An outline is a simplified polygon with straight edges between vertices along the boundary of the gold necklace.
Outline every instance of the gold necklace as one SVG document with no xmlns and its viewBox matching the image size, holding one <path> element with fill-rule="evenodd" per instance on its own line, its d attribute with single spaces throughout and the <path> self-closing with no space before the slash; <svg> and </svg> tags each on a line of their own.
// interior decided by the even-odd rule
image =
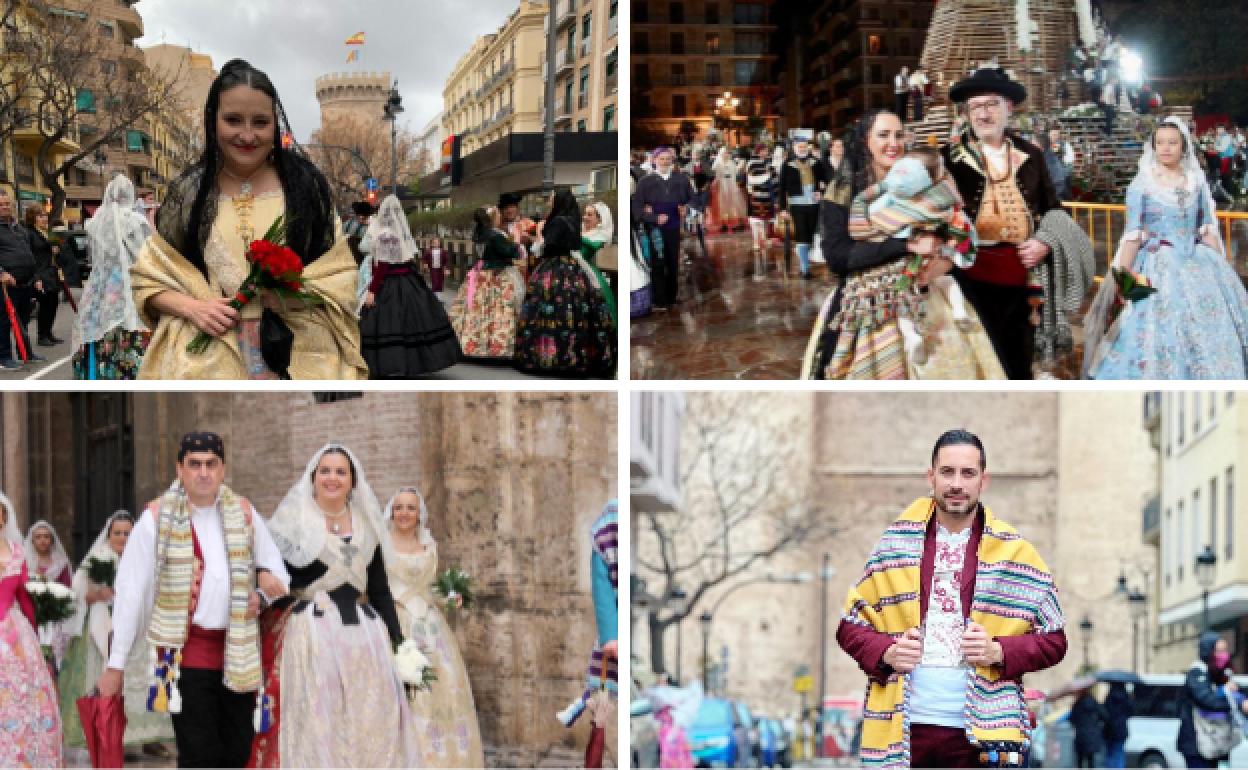
<svg viewBox="0 0 1248 770">
<path fill-rule="evenodd" d="M 320 507 L 319 503 L 315 503 L 319 511 L 320 510 L 325 519 L 329 521 L 331 531 L 336 535 L 341 534 L 343 526 L 342 519 L 349 515 L 350 511 L 349 502 L 343 509 L 337 513 L 331 514 L 326 512 Z"/>
</svg>

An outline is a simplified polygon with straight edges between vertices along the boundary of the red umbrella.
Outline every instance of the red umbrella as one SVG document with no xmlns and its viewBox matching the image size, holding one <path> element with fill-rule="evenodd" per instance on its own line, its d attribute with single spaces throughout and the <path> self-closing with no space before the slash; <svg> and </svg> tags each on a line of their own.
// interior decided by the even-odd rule
<svg viewBox="0 0 1248 770">
<path fill-rule="evenodd" d="M 6 311 L 9 318 L 15 343 L 21 360 L 28 361 L 28 353 L 25 345 L 24 326 L 20 322 L 14 306 L 7 291 L 7 285 L 2 287 Z"/>
<path fill-rule="evenodd" d="M 124 764 L 124 735 L 126 724 L 123 696 L 119 695 L 104 697 L 95 691 L 90 695 L 82 697 L 76 701 L 92 765 L 96 768 L 121 768 Z"/>
</svg>

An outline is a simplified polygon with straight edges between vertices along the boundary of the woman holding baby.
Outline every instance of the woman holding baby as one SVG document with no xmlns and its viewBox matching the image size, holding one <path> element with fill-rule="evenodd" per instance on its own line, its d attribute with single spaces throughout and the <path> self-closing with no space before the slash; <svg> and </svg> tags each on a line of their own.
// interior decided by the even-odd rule
<svg viewBox="0 0 1248 770">
<path fill-rule="evenodd" d="M 974 238 L 955 187 L 948 180 L 939 159 L 921 152 L 905 157 L 902 120 L 886 109 L 867 112 L 851 132 L 846 144 L 846 174 L 829 186 L 820 210 L 821 245 L 830 270 L 838 274 L 838 286 L 823 305 L 804 356 L 802 372 L 805 379 L 997 379 L 1005 376 L 973 308 L 964 301 L 948 274 L 956 262 L 963 268 L 974 258 Z"/>
</svg>

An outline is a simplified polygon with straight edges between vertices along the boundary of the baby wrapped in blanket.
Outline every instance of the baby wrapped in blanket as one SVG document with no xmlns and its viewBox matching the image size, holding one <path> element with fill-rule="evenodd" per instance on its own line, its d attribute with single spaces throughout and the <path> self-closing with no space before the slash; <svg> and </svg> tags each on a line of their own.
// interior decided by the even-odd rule
<svg viewBox="0 0 1248 770">
<path fill-rule="evenodd" d="M 977 240 L 972 222 L 964 212 L 962 200 L 953 181 L 945 172 L 939 152 L 934 148 L 914 148 L 897 161 L 883 180 L 863 190 L 852 202 L 849 220 L 849 235 L 858 241 L 880 242 L 892 238 L 906 239 L 923 234 L 933 234 L 942 240 L 941 255 L 963 270 L 974 264 Z M 964 296 L 952 276 L 943 275 L 930 282 L 929 290 L 942 294 L 949 305 L 952 319 L 960 324 L 969 320 Z M 931 259 L 911 254 L 897 288 L 898 292 L 910 289 Z M 908 354 L 916 355 L 923 344 L 911 320 L 903 319 L 900 323 Z"/>
</svg>

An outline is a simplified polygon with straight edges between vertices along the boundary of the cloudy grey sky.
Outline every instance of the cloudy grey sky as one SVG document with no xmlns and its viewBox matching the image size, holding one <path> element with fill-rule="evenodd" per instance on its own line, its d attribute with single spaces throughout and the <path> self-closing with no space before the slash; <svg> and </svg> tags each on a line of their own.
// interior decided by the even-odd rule
<svg viewBox="0 0 1248 770">
<path fill-rule="evenodd" d="M 389 71 L 398 80 L 405 110 L 399 124 L 417 133 L 441 110 L 441 91 L 448 73 L 478 36 L 495 32 L 518 6 L 518 0 L 218 0 L 143 0 L 135 6 L 144 20 L 145 36 L 137 42 L 141 47 L 163 43 L 187 46 L 211 56 L 216 69 L 232 58 L 244 58 L 273 78 L 298 140 L 304 141 L 319 126 L 319 111 L 313 83 L 322 74 L 344 71 Z M 359 62 L 347 64 L 346 38 L 363 30 L 367 39 Z"/>
</svg>

